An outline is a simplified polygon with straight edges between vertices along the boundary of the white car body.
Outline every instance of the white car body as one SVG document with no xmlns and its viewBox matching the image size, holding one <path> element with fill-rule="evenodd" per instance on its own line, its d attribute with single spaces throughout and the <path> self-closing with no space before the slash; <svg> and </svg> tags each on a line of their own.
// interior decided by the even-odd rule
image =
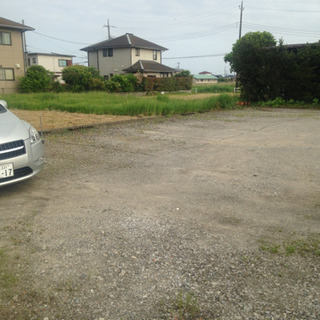
<svg viewBox="0 0 320 320">
<path fill-rule="evenodd" d="M 7 103 L 0 99 L 0 186 L 2 186 L 14 183 L 28 179 L 39 173 L 43 169 L 44 163 L 44 150 L 43 141 L 37 131 L 28 123 L 20 119 L 7 109 Z"/>
</svg>

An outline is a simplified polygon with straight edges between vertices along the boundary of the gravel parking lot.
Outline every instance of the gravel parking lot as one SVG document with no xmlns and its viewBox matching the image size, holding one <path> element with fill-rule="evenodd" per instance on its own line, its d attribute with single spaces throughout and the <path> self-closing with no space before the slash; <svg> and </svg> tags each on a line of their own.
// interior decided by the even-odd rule
<svg viewBox="0 0 320 320">
<path fill-rule="evenodd" d="M 207 319 L 222 320 L 245 319 L 320 319 L 320 285 L 319 281 L 320 259 L 320 112 L 307 110 L 259 110 L 249 109 L 167 118 L 136 120 L 74 131 L 59 132 L 45 135 L 46 167 L 38 176 L 27 182 L 0 189 L 0 319 L 73 319 Z"/>
</svg>

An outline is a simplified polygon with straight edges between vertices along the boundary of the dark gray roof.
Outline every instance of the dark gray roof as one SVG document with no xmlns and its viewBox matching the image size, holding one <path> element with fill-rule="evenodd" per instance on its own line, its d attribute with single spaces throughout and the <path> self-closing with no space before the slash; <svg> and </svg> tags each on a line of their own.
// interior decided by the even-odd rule
<svg viewBox="0 0 320 320">
<path fill-rule="evenodd" d="M 126 34 L 116 38 L 103 41 L 92 45 L 81 49 L 81 50 L 89 52 L 89 51 L 93 51 L 110 48 L 135 48 L 148 49 L 162 51 L 168 50 L 167 48 L 163 47 L 151 42 L 138 37 L 132 34 L 128 33 L 126 33 Z"/>
<path fill-rule="evenodd" d="M 143 60 L 139 60 L 134 64 L 132 66 L 125 69 L 123 71 L 130 73 L 143 72 L 160 72 L 171 73 L 175 72 L 175 69 L 169 67 L 154 61 Z"/>
<path fill-rule="evenodd" d="M 4 18 L 0 17 L 0 28 L 11 29 L 13 29 L 18 30 L 22 32 L 27 31 L 31 31 L 35 30 L 34 28 L 18 23 Z"/>
</svg>

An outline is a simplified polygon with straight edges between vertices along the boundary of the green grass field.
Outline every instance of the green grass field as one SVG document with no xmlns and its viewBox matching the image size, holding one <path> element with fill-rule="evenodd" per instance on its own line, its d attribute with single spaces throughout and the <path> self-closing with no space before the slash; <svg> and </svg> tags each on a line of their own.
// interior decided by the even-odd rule
<svg viewBox="0 0 320 320">
<path fill-rule="evenodd" d="M 34 110 L 56 110 L 76 113 L 99 114 L 122 115 L 138 116 L 136 115 L 165 115 L 195 112 L 203 112 L 218 109 L 230 109 L 236 107 L 237 97 L 227 94 L 223 94 L 212 97 L 201 99 L 184 99 L 170 98 L 168 94 L 152 96 L 139 96 L 132 94 L 125 95 L 113 94 L 102 92 L 89 92 L 87 93 L 46 93 L 20 94 L 0 95 L 0 99 L 7 101 L 9 108 L 13 109 Z M 190 95 L 191 97 L 196 95 Z"/>
</svg>

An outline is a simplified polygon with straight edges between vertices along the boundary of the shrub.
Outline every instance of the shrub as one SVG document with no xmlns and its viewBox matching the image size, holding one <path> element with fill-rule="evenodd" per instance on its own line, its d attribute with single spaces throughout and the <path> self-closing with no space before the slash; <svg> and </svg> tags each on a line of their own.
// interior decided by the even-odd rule
<svg viewBox="0 0 320 320">
<path fill-rule="evenodd" d="M 48 91 L 52 89 L 53 83 L 53 74 L 40 65 L 33 65 L 27 70 L 26 75 L 25 77 L 21 78 L 19 85 L 19 88 L 20 92 L 26 93 L 39 92 Z"/>
<path fill-rule="evenodd" d="M 98 80 L 102 81 L 102 77 L 100 77 L 98 72 L 95 68 L 78 65 L 74 66 L 70 66 L 63 69 L 62 73 L 62 77 L 68 86 L 69 90 L 75 92 L 79 92 L 91 90 L 95 90 L 102 87 L 101 82 L 97 81 Z"/>
<path fill-rule="evenodd" d="M 113 75 L 111 79 L 107 81 L 106 86 L 107 90 L 110 92 L 131 92 L 135 91 L 138 87 L 138 80 L 134 75 L 130 74 L 126 75 Z"/>
<path fill-rule="evenodd" d="M 160 91 L 158 92 L 164 91 L 168 91 L 191 90 L 192 86 L 192 77 L 174 77 L 162 78 L 144 77 L 143 80 L 143 87 L 145 91 Z"/>
</svg>

